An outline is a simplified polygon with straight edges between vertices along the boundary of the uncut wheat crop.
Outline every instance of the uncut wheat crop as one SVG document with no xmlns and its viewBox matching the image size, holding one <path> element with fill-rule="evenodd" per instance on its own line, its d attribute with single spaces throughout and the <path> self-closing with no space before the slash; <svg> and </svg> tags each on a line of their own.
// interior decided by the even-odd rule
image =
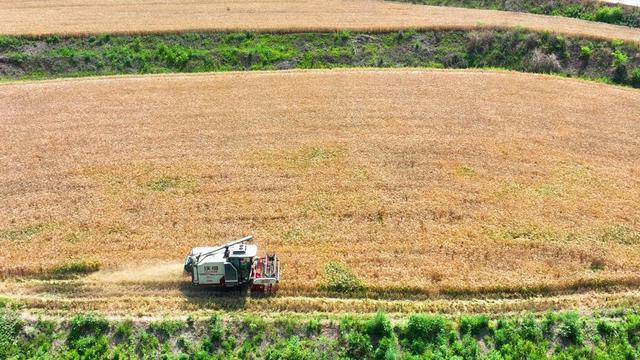
<svg viewBox="0 0 640 360">
<path fill-rule="evenodd" d="M 322 280 L 324 263 L 341 261 L 369 286 L 390 291 L 408 286 L 427 291 L 471 291 L 534 287 L 562 289 L 590 281 L 633 282 L 640 268 L 640 91 L 574 80 L 506 72 L 395 70 L 351 70 L 236 73 L 95 78 L 0 84 L 0 271 L 5 277 L 39 273 L 73 259 L 99 262 L 104 269 L 154 262 L 180 262 L 193 246 L 219 243 L 252 233 L 261 251 L 278 252 L 283 262 L 283 290 L 314 289 Z"/>
<path fill-rule="evenodd" d="M 585 21 L 575 19 L 510 12 L 417 5 L 378 0 L 329 0 L 243 1 L 237 0 L 184 2 L 145 0 L 130 2 L 111 0 L 52 0 L 38 1 L 4 0 L 0 9 L 0 34 L 45 35 L 53 33 L 75 35 L 81 34 L 118 33 L 167 32 L 200 30 L 205 31 L 227 31 L 250 30 L 285 32 L 308 31 L 331 31 L 345 29 L 364 31 L 377 31 L 407 29 L 464 29 L 480 27 L 497 28 L 521 27 L 537 31 L 550 31 L 570 35 L 640 42 L 640 29 Z"/>
</svg>

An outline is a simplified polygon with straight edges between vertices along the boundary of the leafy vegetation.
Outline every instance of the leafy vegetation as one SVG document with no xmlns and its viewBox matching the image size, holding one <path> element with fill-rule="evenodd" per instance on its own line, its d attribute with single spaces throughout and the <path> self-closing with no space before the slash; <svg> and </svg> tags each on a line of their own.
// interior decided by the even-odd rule
<svg viewBox="0 0 640 360">
<path fill-rule="evenodd" d="M 325 266 L 325 276 L 323 288 L 330 291 L 341 292 L 354 292 L 361 291 L 365 289 L 364 283 L 349 269 L 344 264 L 336 262 L 328 262 Z"/>
<path fill-rule="evenodd" d="M 640 27 L 640 11 L 637 7 L 607 4 L 607 3 L 594 0 L 524 0 L 516 1 L 494 0 L 399 0 L 406 2 L 429 5 L 462 7 L 469 8 L 488 9 L 520 12 L 567 17 L 633 27 Z"/>
<path fill-rule="evenodd" d="M 13 311 L 0 308 L 0 357 L 8 358 L 115 359 L 144 358 L 187 359 L 389 359 L 575 359 L 600 359 L 637 358 L 640 354 L 640 317 L 635 310 L 603 311 L 584 317 L 572 312 L 547 313 L 544 317 L 530 314 L 493 317 L 484 315 L 466 316 L 450 319 L 438 315 L 414 314 L 405 319 L 390 320 L 385 313 L 379 312 L 370 317 L 343 316 L 338 322 L 324 320 L 319 326 L 326 331 L 314 331 L 310 335 L 303 327 L 297 327 L 294 333 L 284 335 L 279 326 L 283 323 L 300 323 L 303 318 L 281 315 L 272 320 L 265 321 L 252 316 L 222 318 L 218 313 L 208 318 L 189 321 L 165 320 L 148 323 L 129 320 L 112 322 L 97 314 L 78 314 L 69 321 L 35 320 L 24 320 Z"/>
<path fill-rule="evenodd" d="M 72 261 L 65 262 L 56 266 L 51 270 L 51 274 L 57 276 L 64 277 L 76 275 L 88 274 L 100 270 L 100 265 L 98 262 L 89 260 L 74 260 Z"/>
<path fill-rule="evenodd" d="M 302 68 L 369 67 L 491 68 L 503 68 L 512 70 L 556 74 L 602 80 L 625 85 L 640 86 L 640 51 L 637 45 L 614 41 L 600 41 L 558 36 L 548 33 L 537 33 L 517 30 L 419 31 L 408 30 L 384 33 L 356 33 L 352 32 L 275 34 L 246 32 L 226 33 L 192 33 L 130 36 L 126 35 L 110 35 L 82 37 L 59 37 L 56 41 L 22 37 L 0 37 L 0 56 L 5 58 L 0 77 L 6 79 L 30 79 L 140 73 L 191 72 L 242 70 L 262 70 Z M 176 179 L 167 178 L 149 184 L 149 188 L 162 190 L 175 186 Z M 39 49 L 36 53 L 25 49 Z"/>
<path fill-rule="evenodd" d="M 0 230 L 0 240 L 19 240 L 29 238 L 41 232 L 47 228 L 47 224 L 35 224 L 24 227 L 3 230 Z"/>
</svg>

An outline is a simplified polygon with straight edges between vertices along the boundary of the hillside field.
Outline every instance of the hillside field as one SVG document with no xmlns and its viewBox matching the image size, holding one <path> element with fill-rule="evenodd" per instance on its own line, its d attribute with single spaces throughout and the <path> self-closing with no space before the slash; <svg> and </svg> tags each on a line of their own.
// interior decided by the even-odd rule
<svg viewBox="0 0 640 360">
<path fill-rule="evenodd" d="M 90 280 L 99 288 L 102 281 L 167 282 L 165 287 L 178 288 L 189 281 L 179 275 L 180 262 L 193 246 L 218 243 L 252 233 L 262 251 L 276 251 L 283 260 L 283 293 L 307 295 L 317 293 L 327 261 L 342 262 L 380 296 L 399 297 L 409 294 L 547 293 L 605 286 L 636 286 L 640 281 L 640 156 L 640 91 L 554 77 L 503 72 L 404 70 L 334 70 L 116 77 L 0 84 L 0 240 L 0 273 L 6 278 L 42 275 L 73 262 L 99 263 L 104 271 L 130 269 L 123 278 L 98 274 Z M 4 293 L 19 292 L 22 285 L 6 283 Z M 156 272 L 154 266 L 170 263 Z"/>
<path fill-rule="evenodd" d="M 464 29 L 481 27 L 496 28 L 508 28 L 519 27 L 535 31 L 548 31 L 581 37 L 604 39 L 618 39 L 636 43 L 640 42 L 640 29 L 559 17 L 500 11 L 439 7 L 397 3 L 378 0 L 311 0 L 293 1 L 289 0 L 251 1 L 228 0 L 220 1 L 159 1 L 146 0 L 129 3 L 113 0 L 61 0 L 29 1 L 7 0 L 0 9 L 0 34 L 9 35 L 88 34 L 111 33 L 140 33 L 194 31 L 226 31 L 247 30 L 281 32 L 353 30 L 358 31 L 385 31 L 407 29 Z"/>
</svg>

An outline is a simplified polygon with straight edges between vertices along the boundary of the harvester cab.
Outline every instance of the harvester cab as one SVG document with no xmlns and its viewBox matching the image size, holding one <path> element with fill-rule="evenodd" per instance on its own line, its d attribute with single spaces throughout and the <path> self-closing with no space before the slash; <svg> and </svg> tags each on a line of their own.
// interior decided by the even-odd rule
<svg viewBox="0 0 640 360">
<path fill-rule="evenodd" d="M 233 288 L 250 286 L 252 292 L 271 293 L 276 291 L 280 275 L 279 259 L 275 255 L 268 255 L 264 257 L 257 257 L 257 245 L 246 244 L 254 239 L 251 235 L 216 247 L 199 247 L 193 248 L 190 254 L 185 259 L 184 270 L 191 275 L 193 285 L 200 287 L 218 287 Z"/>
</svg>

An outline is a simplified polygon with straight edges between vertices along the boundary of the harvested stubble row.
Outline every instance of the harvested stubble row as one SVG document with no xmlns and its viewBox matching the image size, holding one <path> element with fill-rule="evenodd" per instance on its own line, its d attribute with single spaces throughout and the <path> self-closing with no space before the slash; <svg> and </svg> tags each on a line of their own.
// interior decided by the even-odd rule
<svg viewBox="0 0 640 360">
<path fill-rule="evenodd" d="M 137 33 L 191 31 L 230 31 L 247 30 L 283 32 L 312 31 L 332 31 L 342 29 L 373 31 L 409 29 L 463 29 L 480 27 L 499 28 L 521 27 L 537 31 L 550 31 L 572 35 L 595 38 L 618 39 L 633 42 L 640 42 L 640 30 L 625 27 L 558 17 L 486 10 L 438 7 L 387 2 L 379 0 L 284 0 L 250 1 L 234 0 L 212 1 L 166 1 L 144 0 L 129 3 L 115 0 L 61 0 L 31 1 L 8 0 L 3 2 L 0 12 L 0 34 L 26 35 L 110 33 Z"/>
<path fill-rule="evenodd" d="M 4 275 L 39 271 L 73 259 L 102 262 L 103 267 L 149 261 L 179 261 L 193 245 L 215 243 L 253 232 L 261 248 L 278 252 L 283 260 L 283 290 L 314 287 L 322 279 L 323 264 L 334 259 L 345 263 L 370 286 L 391 291 L 405 285 L 428 291 L 467 292 L 562 286 L 573 283 L 623 280 L 626 285 L 640 269 L 640 156 L 640 91 L 552 77 L 502 72 L 391 70 L 350 71 L 305 71 L 99 78 L 0 85 L 0 243 L 0 270 Z"/>
</svg>

